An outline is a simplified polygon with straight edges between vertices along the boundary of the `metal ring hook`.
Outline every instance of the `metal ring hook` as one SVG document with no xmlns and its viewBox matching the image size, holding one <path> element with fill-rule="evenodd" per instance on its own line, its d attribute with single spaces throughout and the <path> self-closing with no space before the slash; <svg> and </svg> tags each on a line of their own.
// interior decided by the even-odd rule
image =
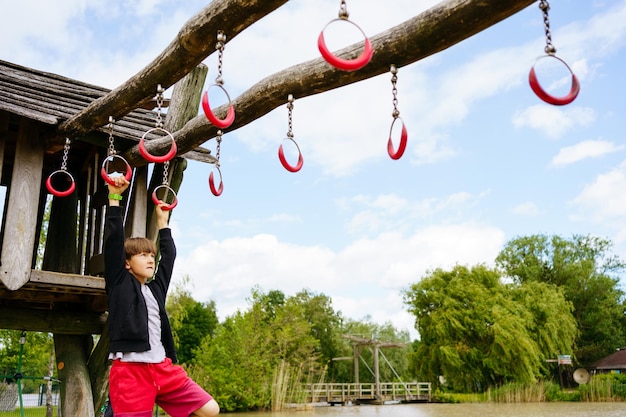
<svg viewBox="0 0 626 417">
<path fill-rule="evenodd" d="M 163 202 L 163 205 L 161 206 L 162 210 L 169 211 L 176 207 L 178 202 L 177 196 L 175 192 L 171 187 L 166 184 L 162 184 L 154 188 L 152 195 L 152 202 L 157 206 Z M 173 199 L 171 203 L 165 203 L 165 201 L 158 198 L 157 191 L 161 188 L 166 188 L 165 195 L 167 195 L 170 191 L 173 195 Z"/>
<path fill-rule="evenodd" d="M 340 18 L 332 19 L 323 29 L 318 36 L 318 48 L 321 54 L 328 63 L 341 70 L 348 71 L 358 70 L 368 64 L 373 55 L 373 51 L 371 43 L 369 39 L 361 28 L 356 24 L 348 19 Z M 364 38 L 364 47 L 360 56 L 351 60 L 342 59 L 334 55 L 329 51 L 325 41 L 324 32 L 327 26 L 336 21 L 345 21 L 355 26 L 362 34 Z"/>
<path fill-rule="evenodd" d="M 222 85 L 218 84 L 214 84 L 208 87 L 210 88 L 214 86 L 220 88 L 225 93 L 228 100 L 228 113 L 224 119 L 220 119 L 215 116 L 211 109 L 209 102 L 208 93 L 208 89 L 203 93 L 202 100 L 202 107 L 205 115 L 212 125 L 218 128 L 223 129 L 227 128 L 232 125 L 235 119 L 235 112 L 233 107 L 232 102 L 228 93 Z"/>
<path fill-rule="evenodd" d="M 220 196 L 222 194 L 223 190 L 223 184 L 221 171 L 219 167 L 220 166 L 215 167 L 219 175 L 219 186 L 217 189 L 215 186 L 214 179 L 214 175 L 213 171 L 210 172 L 208 180 L 209 184 L 212 194 L 216 196 Z"/>
<path fill-rule="evenodd" d="M 155 163 L 162 163 L 170 160 L 176 155 L 177 151 L 177 147 L 176 143 L 172 134 L 166 130 L 160 127 L 155 127 L 145 132 L 142 137 L 139 143 L 139 149 L 140 153 L 147 161 Z M 172 143 L 171 147 L 168 153 L 162 156 L 151 155 L 146 149 L 144 141 L 147 135 L 154 131 L 159 131 L 164 132 L 166 136 L 170 138 Z"/>
<path fill-rule="evenodd" d="M 553 96 L 546 92 L 541 86 L 538 80 L 535 70 L 535 66 L 533 65 L 529 73 L 529 84 L 534 93 L 542 100 L 547 103 L 554 105 L 566 105 L 574 101 L 580 92 L 580 84 L 577 78 L 567 63 L 555 55 L 549 54 L 538 58 L 537 60 L 550 57 L 554 58 L 563 63 L 571 75 L 571 87 L 569 92 L 567 95 L 560 97 Z"/>
</svg>

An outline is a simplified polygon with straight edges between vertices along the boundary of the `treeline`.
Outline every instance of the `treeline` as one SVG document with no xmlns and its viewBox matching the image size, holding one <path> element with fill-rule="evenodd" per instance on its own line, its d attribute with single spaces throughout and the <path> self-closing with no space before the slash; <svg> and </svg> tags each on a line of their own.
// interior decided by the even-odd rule
<svg viewBox="0 0 626 417">
<path fill-rule="evenodd" d="M 571 355 L 575 367 L 584 367 L 626 345 L 626 311 L 620 279 L 626 264 L 611 252 L 612 244 L 609 240 L 579 235 L 568 239 L 557 236 L 534 235 L 510 240 L 494 260 L 493 265 L 456 266 L 448 270 L 436 269 L 428 272 L 403 291 L 406 307 L 415 317 L 419 339 L 411 341 L 407 332 L 395 329 L 391 323 L 377 324 L 366 317 L 361 320 L 348 319 L 335 309 L 329 296 L 305 290 L 289 297 L 279 290 L 252 289 L 248 308 L 219 321 L 214 301 L 201 302 L 194 299 L 186 281 L 171 291 L 167 305 L 178 349 L 179 359 L 194 379 L 214 395 L 224 411 L 267 409 L 279 409 L 282 404 L 301 400 L 303 385 L 316 382 L 353 383 L 354 373 L 353 352 L 350 335 L 403 344 L 408 347 L 382 349 L 383 358 L 380 362 L 380 381 L 431 382 L 437 390 L 451 392 L 483 392 L 510 384 L 534 384 L 539 381 L 558 381 L 557 368 L 551 361 L 561 355 Z M 53 343 L 50 335 L 28 333 L 24 348 L 23 373 L 27 375 L 46 375 Z M 18 362 L 19 332 L 0 330 L 0 372 L 10 376 Z M 372 350 L 360 345 L 359 378 L 361 383 L 374 382 Z M 27 391 L 35 388 L 32 381 L 25 381 Z"/>
</svg>

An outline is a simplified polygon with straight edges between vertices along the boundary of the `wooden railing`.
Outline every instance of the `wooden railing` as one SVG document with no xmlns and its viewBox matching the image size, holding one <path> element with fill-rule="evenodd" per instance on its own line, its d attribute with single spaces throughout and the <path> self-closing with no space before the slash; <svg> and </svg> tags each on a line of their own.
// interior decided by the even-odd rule
<svg viewBox="0 0 626 417">
<path fill-rule="evenodd" d="M 386 401 L 415 402 L 429 402 L 431 399 L 431 384 L 422 382 L 412 382 L 408 383 L 396 382 L 385 382 L 379 384 L 371 383 L 350 384 L 332 383 L 321 383 L 308 385 L 305 390 L 308 403 L 325 402 L 333 404 L 342 404 L 350 402 L 377 402 L 382 403 Z"/>
</svg>

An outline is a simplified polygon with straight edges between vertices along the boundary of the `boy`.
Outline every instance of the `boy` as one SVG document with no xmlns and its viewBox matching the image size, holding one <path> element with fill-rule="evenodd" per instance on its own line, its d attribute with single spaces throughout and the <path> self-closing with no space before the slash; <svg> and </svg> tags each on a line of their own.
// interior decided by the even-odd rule
<svg viewBox="0 0 626 417">
<path fill-rule="evenodd" d="M 160 242 L 160 261 L 155 275 L 157 248 L 151 240 L 144 238 L 131 238 L 124 241 L 123 209 L 120 205 L 121 196 L 130 183 L 123 177 L 118 177 L 109 186 L 109 208 L 107 212 L 108 233 L 104 246 L 106 291 L 108 296 L 110 352 L 109 359 L 113 360 L 109 378 L 109 395 L 115 417 L 151 417 L 155 402 L 172 417 L 216 417 L 220 411 L 216 401 L 190 378 L 181 366 L 175 365 L 176 357 L 172 333 L 165 307 L 165 300 L 173 269 L 176 251 L 168 224 L 169 212 L 162 209 L 162 203 L 155 208 Z M 154 280 L 147 282 L 154 274 Z"/>
</svg>

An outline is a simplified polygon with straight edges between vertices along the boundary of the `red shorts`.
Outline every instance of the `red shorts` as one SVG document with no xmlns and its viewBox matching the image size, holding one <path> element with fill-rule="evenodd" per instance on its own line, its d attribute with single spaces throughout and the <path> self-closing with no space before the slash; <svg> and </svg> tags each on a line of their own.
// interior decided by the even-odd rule
<svg viewBox="0 0 626 417">
<path fill-rule="evenodd" d="M 171 359 L 167 358 L 162 363 L 156 364 L 132 362 L 113 361 L 109 378 L 110 385 L 109 392 L 112 408 L 116 417 L 151 417 L 155 402 L 172 417 L 187 417 L 212 399 L 210 395 L 192 380 L 181 366 L 172 364 Z"/>
</svg>

